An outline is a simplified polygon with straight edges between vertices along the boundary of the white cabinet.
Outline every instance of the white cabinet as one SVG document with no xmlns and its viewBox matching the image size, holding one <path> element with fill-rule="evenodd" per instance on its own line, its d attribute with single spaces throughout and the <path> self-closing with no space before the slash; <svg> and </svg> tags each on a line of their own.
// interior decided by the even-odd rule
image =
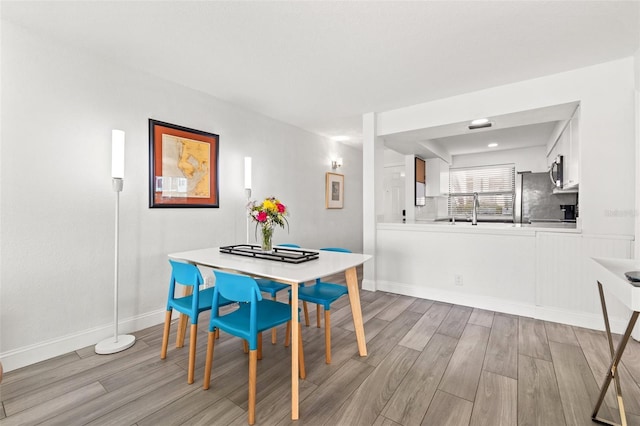
<svg viewBox="0 0 640 426">
<path fill-rule="evenodd" d="M 443 160 L 439 158 L 431 158 L 426 160 L 426 197 L 446 196 L 449 192 L 449 165 Z"/>
<path fill-rule="evenodd" d="M 579 107 L 570 122 L 567 130 L 569 131 L 569 137 L 568 158 L 565 158 L 565 168 L 564 172 L 565 176 L 565 187 L 573 187 L 579 184 L 579 168 L 580 148 L 579 125 L 579 114 L 580 110 Z"/>
<path fill-rule="evenodd" d="M 570 120 L 559 123 L 558 127 L 563 129 L 548 152 L 547 157 L 547 164 L 549 168 L 559 155 L 563 155 L 563 188 L 568 189 L 575 188 L 579 183 L 580 144 L 579 129 L 579 121 L 580 107 L 578 107 Z"/>
</svg>

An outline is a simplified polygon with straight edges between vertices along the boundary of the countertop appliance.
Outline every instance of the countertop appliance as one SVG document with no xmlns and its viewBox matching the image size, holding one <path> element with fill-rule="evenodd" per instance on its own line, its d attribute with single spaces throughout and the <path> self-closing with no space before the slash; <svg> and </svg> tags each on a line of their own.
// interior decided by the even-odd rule
<svg viewBox="0 0 640 426">
<path fill-rule="evenodd" d="M 564 164 L 563 155 L 558 155 L 551 165 L 549 171 L 549 176 L 552 183 L 555 188 L 562 189 L 564 184 L 563 178 L 564 167 L 563 162 Z"/>
<path fill-rule="evenodd" d="M 562 204 L 561 203 L 560 208 L 564 213 L 564 220 L 567 221 L 575 221 L 576 219 L 576 213 L 575 204 Z"/>
</svg>

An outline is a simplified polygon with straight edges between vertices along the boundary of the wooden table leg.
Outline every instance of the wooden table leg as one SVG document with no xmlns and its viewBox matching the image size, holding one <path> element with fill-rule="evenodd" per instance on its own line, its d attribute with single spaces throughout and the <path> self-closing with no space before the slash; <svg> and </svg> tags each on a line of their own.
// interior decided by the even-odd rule
<svg viewBox="0 0 640 426">
<path fill-rule="evenodd" d="M 353 319 L 359 352 L 360 356 L 367 356 L 367 351 L 360 300 L 356 268 L 353 267 L 346 270 L 345 273 Z"/>
<path fill-rule="evenodd" d="M 298 305 L 299 305 L 298 296 L 298 284 L 291 284 L 291 310 L 292 316 L 291 339 L 292 342 L 291 349 L 291 420 L 298 420 L 299 416 L 299 346 L 300 342 Z"/>
<path fill-rule="evenodd" d="M 609 345 L 611 359 L 611 363 L 592 414 L 592 420 L 597 423 L 617 426 L 617 424 L 608 420 L 598 417 L 598 413 L 603 402 L 612 380 L 614 381 L 620 417 L 622 426 L 627 426 L 627 422 L 622 395 L 619 375 L 618 370 L 618 365 L 621 359 L 640 312 L 634 311 L 632 314 L 624 334 L 618 345 L 618 348 L 614 351 L 613 339 L 612 337 L 602 284 L 598 281 L 598 286 L 603 314 L 605 323 L 605 329 Z"/>
</svg>

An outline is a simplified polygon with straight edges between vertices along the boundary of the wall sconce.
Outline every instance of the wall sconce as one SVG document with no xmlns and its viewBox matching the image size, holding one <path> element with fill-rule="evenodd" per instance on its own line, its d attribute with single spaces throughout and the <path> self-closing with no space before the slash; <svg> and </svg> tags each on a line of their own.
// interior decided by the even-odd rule
<svg viewBox="0 0 640 426">
<path fill-rule="evenodd" d="M 244 185 L 245 195 L 247 202 L 247 209 L 249 206 L 250 200 L 252 192 L 252 157 L 244 157 Z M 245 211 L 246 219 L 246 243 L 249 244 L 250 242 L 250 218 L 249 214 Z"/>
<path fill-rule="evenodd" d="M 252 157 L 244 157 L 244 186 L 247 199 L 251 198 L 252 178 Z"/>
<path fill-rule="evenodd" d="M 115 192 L 121 192 L 123 188 L 125 153 L 125 131 L 114 129 L 112 131 L 112 172 L 111 172 L 113 188 Z"/>
<path fill-rule="evenodd" d="M 334 169 L 334 170 L 341 167 L 343 164 L 343 158 L 337 158 L 334 160 L 332 160 L 331 165 L 332 169 Z"/>
</svg>

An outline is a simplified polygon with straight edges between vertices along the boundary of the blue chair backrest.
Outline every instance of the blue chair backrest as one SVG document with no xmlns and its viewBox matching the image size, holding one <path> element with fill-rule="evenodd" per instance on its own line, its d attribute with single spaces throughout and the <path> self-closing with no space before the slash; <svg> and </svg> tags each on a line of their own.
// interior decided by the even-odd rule
<svg viewBox="0 0 640 426">
<path fill-rule="evenodd" d="M 282 243 L 284 244 L 278 244 L 277 246 L 285 247 L 296 248 L 300 248 L 300 246 L 296 244 L 286 243 Z"/>
<path fill-rule="evenodd" d="M 325 247 L 327 248 L 322 248 L 319 250 L 328 251 L 339 252 L 348 253 L 352 253 L 351 250 L 345 249 L 346 248 L 332 247 Z"/>
<path fill-rule="evenodd" d="M 197 315 L 199 303 L 199 286 L 205 282 L 199 270 L 195 265 L 176 261 L 169 259 L 172 268 L 172 272 L 170 280 L 167 306 L 167 310 L 171 309 L 171 301 L 175 299 L 175 287 L 176 283 L 187 286 L 193 286 L 193 294 L 191 306 L 191 319 L 192 323 L 197 323 Z"/>
<path fill-rule="evenodd" d="M 229 300 L 248 303 L 263 300 L 258 286 L 256 282 L 252 277 L 215 270 L 214 273 L 216 278 L 215 289 L 224 297 Z"/>
<path fill-rule="evenodd" d="M 343 253 L 353 253 L 349 250 L 344 248 L 334 247 L 327 247 L 319 249 L 322 251 L 342 252 Z M 316 280 L 316 284 L 320 283 L 322 279 L 318 278 Z"/>
<path fill-rule="evenodd" d="M 175 286 L 176 282 L 182 285 L 189 286 L 198 286 L 204 283 L 204 280 L 199 270 L 195 265 L 186 263 L 169 260 L 172 268 L 172 273 L 170 286 Z"/>
<path fill-rule="evenodd" d="M 230 273 L 214 270 L 216 281 L 214 291 L 211 315 L 212 320 L 219 317 L 219 298 L 220 296 L 233 301 L 250 304 L 250 316 L 249 325 L 250 333 L 249 344 L 250 348 L 255 349 L 257 344 L 257 302 L 262 300 L 262 296 L 259 288 L 255 280 L 248 276 Z"/>
</svg>

